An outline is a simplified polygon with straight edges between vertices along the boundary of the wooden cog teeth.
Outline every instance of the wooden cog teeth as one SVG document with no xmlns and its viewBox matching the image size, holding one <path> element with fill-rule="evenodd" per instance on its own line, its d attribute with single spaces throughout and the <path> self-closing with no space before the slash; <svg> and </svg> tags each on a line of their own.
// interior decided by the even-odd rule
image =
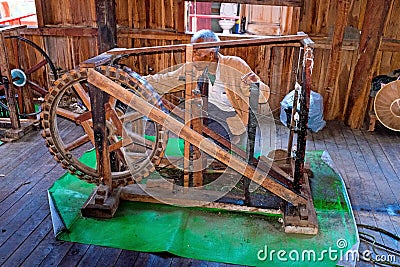
<svg viewBox="0 0 400 267">
<path fill-rule="evenodd" d="M 41 134 L 45 140 L 50 152 L 54 157 L 56 161 L 60 163 L 62 167 L 72 174 L 89 183 L 100 184 L 100 179 L 96 170 L 90 168 L 82 163 L 76 158 L 71 157 L 71 154 L 68 156 L 59 137 L 57 132 L 53 132 L 55 125 L 56 112 L 58 103 L 63 94 L 75 84 L 84 81 L 87 77 L 88 68 L 78 68 L 69 71 L 61 76 L 53 85 L 49 90 L 49 93 L 45 95 L 41 114 L 43 130 Z M 112 182 L 113 186 L 122 186 L 134 183 L 149 175 L 161 161 L 165 148 L 168 137 L 168 132 L 163 130 L 163 126 L 155 124 L 155 128 L 157 133 L 157 140 L 149 160 L 144 162 L 142 166 L 133 175 L 129 170 L 122 172 L 112 173 Z M 128 90 L 133 92 L 155 106 L 159 107 L 159 99 L 155 97 L 153 92 L 149 91 L 148 87 L 140 83 L 136 77 L 138 75 L 127 69 L 129 73 L 119 68 L 111 66 L 99 66 L 98 71 L 109 78 L 120 84 Z"/>
<path fill-rule="evenodd" d="M 55 150 L 53 146 L 49 144 L 49 149 L 50 153 L 56 156 L 57 156 L 57 152 L 56 148 Z"/>
<path fill-rule="evenodd" d="M 54 146 L 53 139 L 52 141 L 51 137 L 46 137 L 46 141 L 45 139 L 46 145 L 49 147 L 50 153 L 51 151 L 50 147 L 53 147 Z"/>
<path fill-rule="evenodd" d="M 139 176 L 141 180 L 141 177 L 146 177 L 150 174 L 148 170 L 144 169 L 144 170 L 140 172 L 140 176 Z"/>
<path fill-rule="evenodd" d="M 59 161 L 58 161 L 61 165 L 63 169 L 64 169 L 68 170 L 72 175 L 74 173 L 69 170 L 70 164 L 69 166 L 69 164 L 65 164 Z"/>
<path fill-rule="evenodd" d="M 72 174 L 74 174 L 76 170 L 72 165 L 68 165 L 67 170 L 68 168 L 68 171 Z"/>
<path fill-rule="evenodd" d="M 54 155 L 53 158 L 59 163 L 61 163 L 59 159 L 53 154 Z M 68 168 L 62 164 L 61 164 L 64 169 Z"/>
<path fill-rule="evenodd" d="M 44 130 L 42 130 L 41 135 L 44 139 L 45 138 L 48 137 L 48 133 L 49 135 L 48 131 Z"/>
<path fill-rule="evenodd" d="M 47 93 L 44 97 L 44 102 L 48 101 L 49 96 L 51 89 L 50 89 L 48 93 L 48 95 Z"/>
</svg>

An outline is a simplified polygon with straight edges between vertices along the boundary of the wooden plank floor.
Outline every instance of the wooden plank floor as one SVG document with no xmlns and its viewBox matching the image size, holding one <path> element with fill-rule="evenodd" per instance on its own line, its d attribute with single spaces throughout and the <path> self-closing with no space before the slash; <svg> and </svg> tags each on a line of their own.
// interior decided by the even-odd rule
<svg viewBox="0 0 400 267">
<path fill-rule="evenodd" d="M 57 241 L 54 237 L 47 199 L 47 189 L 65 172 L 55 161 L 46 148 L 39 131 L 34 131 L 16 142 L 0 145 L 0 266 L 167 266 L 234 266 L 229 264 L 209 262 L 182 258 L 167 254 L 145 253 L 74 243 Z M 340 122 L 332 121 L 321 132 L 308 134 L 307 150 L 327 150 L 330 154 L 345 182 L 357 222 L 383 228 L 400 236 L 400 134 L 378 126 L 375 132 L 369 132 L 362 130 L 351 130 Z M 287 129 L 278 126 L 276 145 L 285 147 L 287 143 Z M 400 251 L 399 244 L 384 235 L 376 235 L 377 240 Z M 66 127 L 61 134 L 70 134 L 74 130 Z M 373 266 L 361 261 L 356 266 Z M 368 245 L 362 244 L 361 249 L 370 249 Z"/>
</svg>

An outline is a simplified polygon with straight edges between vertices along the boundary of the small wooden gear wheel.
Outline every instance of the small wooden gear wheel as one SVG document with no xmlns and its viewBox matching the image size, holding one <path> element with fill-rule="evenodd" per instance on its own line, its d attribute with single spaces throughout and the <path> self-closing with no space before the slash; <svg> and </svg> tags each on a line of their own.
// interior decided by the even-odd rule
<svg viewBox="0 0 400 267">
<path fill-rule="evenodd" d="M 376 115 L 379 121 L 386 127 L 392 130 L 396 131 L 400 131 L 400 81 L 396 80 L 387 84 L 380 89 L 375 97 L 374 103 L 374 107 Z"/>
<path fill-rule="evenodd" d="M 48 92 L 45 88 L 46 80 L 42 77 L 46 77 L 51 72 L 55 79 L 58 78 L 57 70 L 50 58 L 42 48 L 30 40 L 20 36 L 6 36 L 5 39 L 10 40 L 6 43 L 9 53 L 8 58 L 11 59 L 9 62 L 11 70 L 12 81 L 18 92 L 18 102 L 19 114 L 22 116 L 34 115 L 34 107 L 33 98 L 40 98 L 45 96 Z M 28 62 L 36 62 L 36 64 L 31 64 Z M 30 60 L 21 60 L 27 58 Z M 26 99 L 31 99 L 30 102 Z"/>
<path fill-rule="evenodd" d="M 87 74 L 88 68 L 79 68 L 66 73 L 56 81 L 45 97 L 42 109 L 43 136 L 50 151 L 58 162 L 71 173 L 88 182 L 97 184 L 101 183 L 95 162 L 85 159 L 85 152 L 94 148 L 94 136 L 92 126 L 90 98 L 88 92 Z M 150 174 L 160 162 L 164 152 L 168 135 L 161 125 L 155 123 L 136 111 L 131 109 L 110 96 L 109 102 L 105 105 L 107 136 L 109 145 L 112 180 L 113 186 L 121 186 L 133 183 Z M 141 77 L 129 69 L 110 66 L 101 66 L 97 70 L 104 75 L 159 108 L 161 102 L 158 95 L 151 89 Z"/>
</svg>

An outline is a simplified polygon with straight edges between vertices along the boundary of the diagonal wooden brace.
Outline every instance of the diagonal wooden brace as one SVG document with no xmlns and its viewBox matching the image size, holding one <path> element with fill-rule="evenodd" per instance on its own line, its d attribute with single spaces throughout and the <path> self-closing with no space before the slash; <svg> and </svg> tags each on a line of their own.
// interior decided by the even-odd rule
<svg viewBox="0 0 400 267">
<path fill-rule="evenodd" d="M 166 113 L 150 104 L 143 99 L 137 96 L 93 69 L 88 69 L 88 82 L 136 110 L 159 124 L 163 125 L 169 130 L 200 149 L 209 155 L 220 161 L 236 171 L 242 174 L 276 195 L 296 206 L 303 204 L 307 205 L 307 198 L 297 193 L 292 191 L 276 181 L 269 178 L 266 173 L 255 168 L 241 159 L 230 154 L 211 141 L 194 131 L 189 127 L 185 125 Z"/>
</svg>

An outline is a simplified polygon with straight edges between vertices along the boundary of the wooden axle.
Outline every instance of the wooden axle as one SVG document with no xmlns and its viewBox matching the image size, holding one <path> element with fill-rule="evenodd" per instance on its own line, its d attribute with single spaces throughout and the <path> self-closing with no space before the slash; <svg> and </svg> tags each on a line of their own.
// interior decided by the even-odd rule
<svg viewBox="0 0 400 267">
<path fill-rule="evenodd" d="M 255 168 L 244 161 L 230 154 L 211 141 L 201 135 L 164 112 L 150 104 L 143 99 L 128 91 L 119 85 L 93 69 L 88 69 L 88 82 L 136 110 L 171 131 L 201 150 L 225 164 L 278 196 L 296 206 L 301 205 L 306 205 L 308 201 L 307 198 L 287 188 L 281 184 L 269 178 L 266 173 Z"/>
</svg>

